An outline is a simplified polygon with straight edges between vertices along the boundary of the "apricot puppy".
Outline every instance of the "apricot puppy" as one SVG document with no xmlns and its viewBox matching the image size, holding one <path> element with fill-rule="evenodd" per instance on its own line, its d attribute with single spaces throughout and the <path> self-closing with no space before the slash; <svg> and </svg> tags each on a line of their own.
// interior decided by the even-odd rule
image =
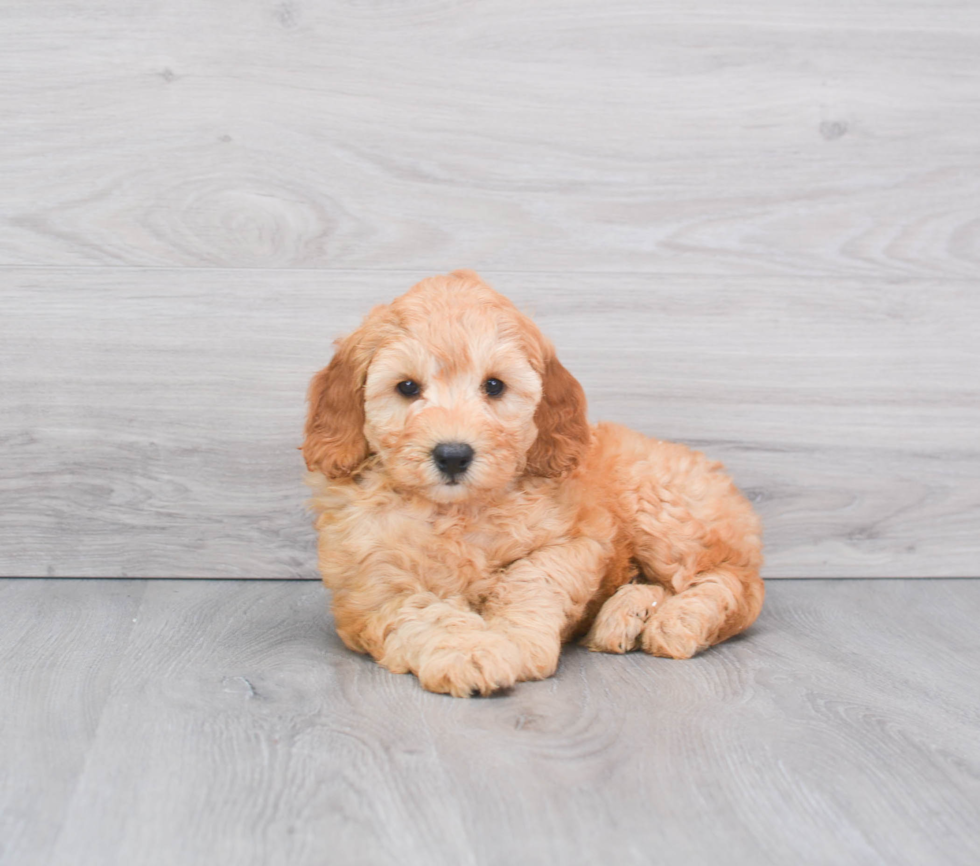
<svg viewBox="0 0 980 866">
<path fill-rule="evenodd" d="M 394 673 L 413 672 L 426 689 L 458 696 L 491 693 L 520 681 L 546 678 L 556 671 L 562 643 L 581 635 L 592 650 L 621 653 L 638 648 L 658 656 L 686 658 L 749 627 L 763 603 L 761 528 L 756 514 L 718 464 L 681 445 L 655 440 L 614 424 L 588 424 L 584 392 L 531 320 L 469 270 L 426 279 L 392 303 L 374 308 L 358 330 L 338 343 L 332 361 L 312 379 L 303 450 L 314 494 L 320 570 L 331 595 L 338 634 L 349 648 L 368 654 Z"/>
</svg>

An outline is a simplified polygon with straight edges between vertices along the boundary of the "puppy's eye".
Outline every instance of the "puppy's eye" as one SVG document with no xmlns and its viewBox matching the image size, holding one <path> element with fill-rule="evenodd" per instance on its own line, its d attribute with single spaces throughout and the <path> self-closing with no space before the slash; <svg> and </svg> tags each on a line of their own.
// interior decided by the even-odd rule
<svg viewBox="0 0 980 866">
<path fill-rule="evenodd" d="M 491 397 L 498 397 L 505 391 L 505 385 L 501 380 L 494 378 L 490 378 L 484 382 L 483 388 L 486 394 Z"/>
<path fill-rule="evenodd" d="M 418 383 L 412 380 L 406 380 L 399 383 L 396 387 L 399 393 L 403 396 L 409 398 L 418 396 L 420 392 L 420 387 Z"/>
</svg>

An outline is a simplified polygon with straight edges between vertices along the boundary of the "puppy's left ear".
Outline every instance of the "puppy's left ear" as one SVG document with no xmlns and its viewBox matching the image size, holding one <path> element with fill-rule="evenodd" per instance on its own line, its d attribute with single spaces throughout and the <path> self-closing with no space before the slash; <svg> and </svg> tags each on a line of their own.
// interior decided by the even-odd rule
<svg viewBox="0 0 980 866">
<path fill-rule="evenodd" d="M 311 471 L 320 471 L 330 479 L 350 476 L 369 454 L 369 447 L 364 432 L 365 419 L 364 404 L 364 364 L 359 363 L 360 332 L 356 332 L 337 344 L 336 351 L 328 366 L 315 375 L 310 384 L 308 395 L 309 407 L 302 450 L 307 467 Z"/>
<path fill-rule="evenodd" d="M 552 350 L 547 357 L 542 378 L 543 394 L 534 416 L 534 422 L 538 431 L 537 438 L 528 453 L 526 470 L 528 474 L 553 477 L 561 476 L 575 468 L 582 459 L 590 441 L 591 433 L 587 418 L 585 394 L 580 384 L 557 359 Z"/>
</svg>

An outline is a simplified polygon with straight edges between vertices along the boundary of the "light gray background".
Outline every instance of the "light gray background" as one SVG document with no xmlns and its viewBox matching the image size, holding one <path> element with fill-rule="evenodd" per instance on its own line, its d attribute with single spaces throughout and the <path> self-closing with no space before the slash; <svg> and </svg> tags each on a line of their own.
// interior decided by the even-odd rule
<svg viewBox="0 0 980 866">
<path fill-rule="evenodd" d="M 767 577 L 980 575 L 980 13 L 975 2 L 882 1 L 649 3 L 587 0 L 369 3 L 258 2 L 34 3 L 12 0 L 0 11 L 0 574 L 35 576 L 316 577 L 299 452 L 307 380 L 372 303 L 393 297 L 427 274 L 471 266 L 536 316 L 588 391 L 593 418 L 621 421 L 658 437 L 684 440 L 723 460 L 761 511 L 767 528 Z"/>
<path fill-rule="evenodd" d="M 980 4 L 975 0 L 173 0 L 4 0 L 0 5 L 0 574 L 131 579 L 0 579 L 0 866 L 596 866 L 762 866 L 975 866 L 980 860 L 979 580 L 854 580 L 813 578 L 980 575 Z M 593 415 L 694 444 L 726 462 L 767 523 L 768 577 L 808 577 L 769 582 L 764 613 L 749 631 L 687 662 L 565 649 L 557 676 L 484 700 L 460 701 L 429 693 L 342 647 L 326 608 L 327 592 L 314 581 L 145 578 L 315 578 L 299 452 L 307 380 L 364 312 L 428 274 L 473 266 L 537 317 L 588 390 Z"/>
</svg>

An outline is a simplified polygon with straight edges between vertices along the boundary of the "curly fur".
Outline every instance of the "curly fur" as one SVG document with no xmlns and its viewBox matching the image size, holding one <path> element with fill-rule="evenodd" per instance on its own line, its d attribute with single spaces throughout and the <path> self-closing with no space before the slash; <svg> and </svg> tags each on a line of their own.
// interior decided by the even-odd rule
<svg viewBox="0 0 980 866">
<path fill-rule="evenodd" d="M 679 444 L 658 441 L 614 424 L 588 424 L 584 392 L 531 321 L 469 270 L 423 280 L 391 304 L 374 308 L 359 329 L 339 343 L 333 361 L 312 379 L 303 452 L 310 474 L 322 577 L 331 594 L 338 633 L 349 648 L 369 654 L 392 672 L 413 672 L 425 688 L 458 696 L 490 693 L 519 681 L 546 678 L 556 671 L 562 643 L 580 636 L 592 650 L 620 653 L 638 649 L 660 656 L 684 659 L 749 627 L 763 605 L 761 529 L 758 517 L 718 464 Z M 432 449 L 441 442 L 465 442 L 476 454 L 459 483 L 449 483 L 433 462 Z M 489 398 L 481 387 L 490 376 L 506 383 L 503 395 Z M 422 385 L 419 397 L 404 397 L 395 386 L 408 378 Z"/>
</svg>

